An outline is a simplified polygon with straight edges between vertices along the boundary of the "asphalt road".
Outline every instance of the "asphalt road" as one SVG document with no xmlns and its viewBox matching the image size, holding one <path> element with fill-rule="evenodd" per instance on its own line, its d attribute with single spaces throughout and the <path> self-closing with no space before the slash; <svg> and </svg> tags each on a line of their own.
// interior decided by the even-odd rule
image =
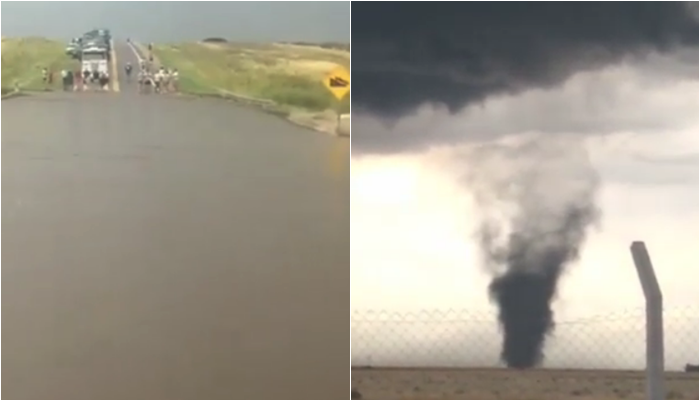
<svg viewBox="0 0 700 401">
<path fill-rule="evenodd" d="M 268 115 L 220 101 L 137 94 L 136 85 L 127 83 L 122 75 L 119 93 L 63 93 L 13 99 L 2 103 L 2 398 L 57 399 L 203 399 L 225 398 L 348 399 L 349 389 L 349 141 L 307 131 Z M 124 45 L 117 49 L 119 65 L 136 59 Z"/>
</svg>

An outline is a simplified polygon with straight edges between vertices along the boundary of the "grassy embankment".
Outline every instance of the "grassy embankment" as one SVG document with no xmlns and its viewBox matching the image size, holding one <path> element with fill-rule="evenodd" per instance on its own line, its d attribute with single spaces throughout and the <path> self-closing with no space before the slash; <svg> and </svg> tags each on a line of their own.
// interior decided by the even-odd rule
<svg viewBox="0 0 700 401">
<path fill-rule="evenodd" d="M 349 95 L 339 102 L 323 85 L 321 79 L 337 65 L 350 69 L 350 51 L 342 49 L 331 49 L 311 45 L 281 44 L 206 43 L 201 42 L 175 45 L 155 45 L 154 54 L 160 62 L 170 68 L 177 68 L 180 72 L 180 91 L 191 94 L 224 96 L 231 94 L 272 101 L 275 105 L 271 109 L 293 121 L 325 132 L 334 132 L 338 113 L 348 113 L 350 109 Z"/>
<path fill-rule="evenodd" d="M 13 92 L 16 84 L 23 91 L 43 91 L 61 89 L 60 70 L 64 68 L 75 68 L 77 62 L 65 54 L 64 43 L 48 39 L 35 37 L 19 38 L 10 38 L 2 37 L 2 95 Z M 45 67 L 54 72 L 54 83 L 50 86 L 45 86 L 42 81 L 41 69 Z"/>
</svg>

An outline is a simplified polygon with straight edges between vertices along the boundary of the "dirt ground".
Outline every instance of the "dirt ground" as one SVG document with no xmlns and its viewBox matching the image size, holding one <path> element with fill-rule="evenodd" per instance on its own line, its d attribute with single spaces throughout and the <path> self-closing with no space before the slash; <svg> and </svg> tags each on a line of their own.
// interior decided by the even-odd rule
<svg viewBox="0 0 700 401">
<path fill-rule="evenodd" d="M 645 372 L 574 370 L 533 370 L 523 371 L 499 369 L 358 369 L 352 368 L 352 387 L 362 394 L 363 399 L 643 399 L 645 391 Z M 698 373 L 668 372 L 666 384 L 667 399 L 677 399 L 698 400 Z"/>
</svg>

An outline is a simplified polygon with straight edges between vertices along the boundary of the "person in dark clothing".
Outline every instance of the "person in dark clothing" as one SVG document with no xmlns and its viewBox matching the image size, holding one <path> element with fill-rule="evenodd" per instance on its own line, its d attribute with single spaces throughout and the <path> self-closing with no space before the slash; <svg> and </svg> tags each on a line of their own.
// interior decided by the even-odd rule
<svg viewBox="0 0 700 401">
<path fill-rule="evenodd" d="M 154 84 L 153 80 L 151 76 L 148 72 L 142 71 L 139 78 L 140 80 L 140 91 L 143 93 L 149 93 L 151 92 L 154 85 Z"/>
<path fill-rule="evenodd" d="M 72 90 L 74 83 L 74 78 L 72 70 L 68 70 L 63 80 L 64 90 L 68 91 Z"/>
<path fill-rule="evenodd" d="M 74 75 L 74 90 L 79 90 L 83 89 L 82 86 L 82 73 L 80 70 L 76 70 L 73 75 Z"/>
<path fill-rule="evenodd" d="M 127 63 L 125 66 L 125 72 L 127 77 L 127 81 L 130 81 L 131 79 L 132 66 L 131 63 Z"/>
<path fill-rule="evenodd" d="M 106 73 L 101 73 L 99 79 L 100 87 L 105 90 L 107 89 L 107 84 L 110 82 Z"/>
<path fill-rule="evenodd" d="M 99 82 L 100 75 L 99 71 L 95 70 L 92 73 L 92 81 L 95 82 Z"/>
</svg>

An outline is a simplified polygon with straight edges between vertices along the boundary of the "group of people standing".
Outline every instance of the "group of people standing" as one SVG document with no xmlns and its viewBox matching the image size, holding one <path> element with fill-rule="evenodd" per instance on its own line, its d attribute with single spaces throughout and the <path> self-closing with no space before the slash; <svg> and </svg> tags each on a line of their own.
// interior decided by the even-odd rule
<svg viewBox="0 0 700 401">
<path fill-rule="evenodd" d="M 153 73 L 147 65 L 141 64 L 138 76 L 139 92 L 146 92 L 152 90 L 157 93 L 170 92 L 174 92 L 178 91 L 179 71 L 176 69 L 169 69 L 162 66 Z M 80 71 L 81 70 L 72 71 L 68 69 L 63 69 L 61 73 L 63 88 L 66 91 L 76 91 L 88 89 L 90 84 L 97 84 L 98 88 L 104 90 L 108 90 L 109 78 L 104 72 L 86 70 Z M 53 75 L 48 69 L 44 68 L 42 72 L 44 84 L 51 85 Z M 125 72 L 130 81 L 133 68 L 129 62 L 125 66 Z"/>
<path fill-rule="evenodd" d="M 138 75 L 139 91 L 142 93 L 147 93 L 152 90 L 156 93 L 175 92 L 178 90 L 179 72 L 177 69 L 171 69 L 161 66 L 155 71 L 151 71 L 149 64 L 144 61 L 141 61 L 140 70 Z"/>
<path fill-rule="evenodd" d="M 88 89 L 90 84 L 96 84 L 99 89 L 108 90 L 109 78 L 106 73 L 98 71 L 91 71 L 87 69 L 80 71 L 79 69 L 75 71 L 64 69 L 61 72 L 63 88 L 64 91 L 76 91 Z"/>
<path fill-rule="evenodd" d="M 151 54 L 148 60 L 140 60 L 138 76 L 139 92 L 144 93 L 152 91 L 156 93 L 178 92 L 179 72 L 176 68 L 170 69 L 163 66 L 152 72 L 153 58 Z M 64 91 L 79 91 L 88 89 L 91 84 L 96 84 L 100 90 L 108 90 L 109 77 L 106 73 L 96 70 L 92 70 L 86 69 L 82 70 L 78 69 L 75 71 L 68 69 L 61 70 L 62 83 Z M 42 72 L 45 85 L 50 85 L 53 80 L 53 73 L 46 68 L 42 68 Z M 133 70 L 133 66 L 127 62 L 124 67 L 127 79 L 130 82 Z"/>
</svg>

